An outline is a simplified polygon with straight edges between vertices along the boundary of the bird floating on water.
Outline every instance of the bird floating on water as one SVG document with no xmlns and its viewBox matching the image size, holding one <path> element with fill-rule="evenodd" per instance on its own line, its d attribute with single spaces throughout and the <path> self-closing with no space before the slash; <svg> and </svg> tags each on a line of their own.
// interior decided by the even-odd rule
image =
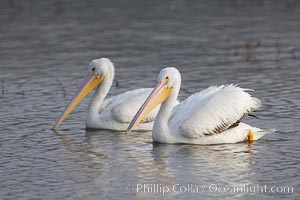
<svg viewBox="0 0 300 200">
<path fill-rule="evenodd" d="M 181 86 L 181 77 L 180 73 L 176 68 L 170 67 L 161 70 L 158 77 L 158 83 L 137 113 L 130 124 L 126 132 L 126 135 L 139 124 L 149 112 L 156 108 L 156 106 L 161 104 L 159 112 L 155 120 L 152 132 L 152 137 L 153 141 L 161 143 L 167 143 L 206 144 L 236 143 L 247 140 L 250 141 L 257 140 L 268 133 L 274 132 L 274 130 L 263 130 L 241 122 L 240 120 L 261 106 L 261 101 L 247 93 L 247 90 L 234 85 L 212 86 L 198 93 L 192 95 L 178 105 L 175 103 Z"/>
<path fill-rule="evenodd" d="M 109 91 L 113 82 L 114 76 L 114 65 L 108 58 L 99 58 L 91 61 L 88 68 L 88 74 L 68 104 L 55 125 L 52 129 L 57 129 L 58 127 L 74 109 L 91 91 L 96 90 L 90 102 L 88 109 L 86 120 L 86 128 L 117 130 L 118 131 L 125 131 L 134 115 L 150 93 L 153 88 L 144 88 L 132 90 L 113 97 L 105 98 Z M 152 130 L 154 120 L 158 112 L 159 108 L 156 108 L 145 117 L 143 122 L 135 130 Z"/>
</svg>

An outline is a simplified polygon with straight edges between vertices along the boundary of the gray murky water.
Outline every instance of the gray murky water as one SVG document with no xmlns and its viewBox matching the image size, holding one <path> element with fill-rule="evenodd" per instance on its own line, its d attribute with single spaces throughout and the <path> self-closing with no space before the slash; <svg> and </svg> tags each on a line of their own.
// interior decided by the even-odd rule
<svg viewBox="0 0 300 200">
<path fill-rule="evenodd" d="M 169 1 L 77 1 L 56 0 L 50 1 L 16 1 L 2 0 L 0 8 L 0 84 L 1 88 L 0 103 L 0 199 L 127 199 L 144 198 L 148 199 L 227 198 L 252 198 L 254 186 L 267 186 L 267 192 L 256 192 L 255 197 L 270 199 L 299 199 L 300 145 L 299 121 L 300 117 L 300 4 L 296 1 L 183 1 L 179 0 Z M 269 135 L 251 145 L 245 143 L 213 146 L 181 145 L 152 145 L 150 132 L 132 134 L 128 137 L 114 131 L 86 131 L 84 126 L 85 114 L 89 98 L 85 100 L 65 122 L 55 134 L 51 128 L 86 72 L 89 61 L 99 57 L 108 57 L 115 63 L 118 86 L 112 88 L 110 94 L 115 95 L 133 88 L 152 87 L 160 69 L 167 66 L 178 66 L 183 78 L 180 100 L 211 85 L 230 83 L 239 83 L 242 87 L 254 89 L 253 95 L 261 99 L 264 106 L 256 113 L 261 119 L 247 119 L 246 121 L 257 127 L 279 129 L 276 134 Z M 169 193 L 136 191 L 138 184 L 159 184 L 160 188 L 176 188 Z M 249 191 L 237 192 L 223 191 L 226 186 L 231 188 L 245 185 Z M 185 191 L 190 184 L 202 188 L 197 192 Z M 292 192 L 282 191 L 286 185 L 294 188 Z M 279 191 L 269 192 L 272 185 Z"/>
</svg>

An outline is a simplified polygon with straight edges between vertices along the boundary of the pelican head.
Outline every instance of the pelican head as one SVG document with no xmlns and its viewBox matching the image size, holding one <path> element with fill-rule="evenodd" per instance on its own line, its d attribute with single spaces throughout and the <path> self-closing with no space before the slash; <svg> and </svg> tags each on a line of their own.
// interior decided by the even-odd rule
<svg viewBox="0 0 300 200">
<path fill-rule="evenodd" d="M 168 67 L 161 70 L 158 77 L 157 81 L 157 85 L 150 94 L 141 107 L 131 122 L 126 132 L 126 135 L 129 134 L 132 129 L 139 125 L 140 122 L 158 105 L 162 103 L 168 99 L 172 94 L 174 89 L 179 90 L 181 81 L 181 77 L 180 73 L 176 68 L 172 67 Z"/>
<path fill-rule="evenodd" d="M 104 79 L 109 76 L 114 74 L 114 67 L 112 62 L 107 58 L 99 58 L 101 59 L 96 59 L 91 61 L 88 68 L 88 74 L 79 87 L 77 91 L 71 99 L 68 104 L 53 128 L 53 129 L 57 129 L 57 128 L 66 118 L 83 99 L 92 91 L 99 87 Z"/>
</svg>

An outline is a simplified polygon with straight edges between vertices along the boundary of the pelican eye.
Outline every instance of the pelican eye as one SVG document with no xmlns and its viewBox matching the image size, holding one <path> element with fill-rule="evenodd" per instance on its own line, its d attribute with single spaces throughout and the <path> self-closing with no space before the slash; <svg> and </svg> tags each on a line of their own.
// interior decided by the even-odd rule
<svg viewBox="0 0 300 200">
<path fill-rule="evenodd" d="M 170 77 L 166 76 L 166 80 L 170 79 L 168 78 Z"/>
<path fill-rule="evenodd" d="M 95 67 L 94 68 L 93 66 L 92 71 L 95 71 Z"/>
</svg>

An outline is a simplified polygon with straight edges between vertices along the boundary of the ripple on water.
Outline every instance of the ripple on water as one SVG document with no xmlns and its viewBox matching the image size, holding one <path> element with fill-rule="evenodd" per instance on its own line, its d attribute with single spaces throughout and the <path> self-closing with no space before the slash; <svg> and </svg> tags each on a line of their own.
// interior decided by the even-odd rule
<svg viewBox="0 0 300 200">
<path fill-rule="evenodd" d="M 278 186 L 294 186 L 294 194 L 259 193 L 255 197 L 270 199 L 289 198 L 300 199 L 296 190 L 299 186 L 298 176 L 299 172 L 299 112 L 300 104 L 299 61 L 300 55 L 299 30 L 299 5 L 294 1 L 267 2 L 253 1 L 215 2 L 160 1 L 142 2 L 134 0 L 129 2 L 97 2 L 75 1 L 71 3 L 63 1 L 2 2 L 0 20 L 6 25 L 0 36 L 1 43 L 0 48 L 1 71 L 0 76 L 0 174 L 0 196 L 5 199 L 152 199 L 197 198 L 214 199 L 251 198 L 249 193 L 239 193 L 229 194 L 210 192 L 209 185 L 214 184 L 221 186 L 259 185 Z M 115 64 L 118 86 L 114 84 L 109 95 L 113 95 L 139 87 L 154 87 L 157 74 L 163 66 L 176 66 L 182 72 L 182 88 L 179 96 L 180 100 L 211 85 L 235 83 L 242 87 L 254 89 L 252 95 L 261 99 L 263 104 L 256 114 L 260 119 L 247 118 L 246 122 L 261 128 L 277 128 L 278 132 L 267 136 L 251 145 L 244 143 L 229 145 L 203 146 L 191 145 L 166 145 L 152 144 L 151 132 L 133 133 L 126 138 L 123 133 L 108 131 L 93 131 L 84 129 L 85 113 L 90 97 L 83 101 L 60 127 L 59 131 L 53 132 L 51 128 L 85 74 L 89 60 L 99 57 L 110 57 Z M 136 184 L 150 184 L 157 183 L 171 187 L 175 184 L 205 186 L 204 191 L 197 193 L 170 193 L 166 195 L 136 192 Z"/>
</svg>

